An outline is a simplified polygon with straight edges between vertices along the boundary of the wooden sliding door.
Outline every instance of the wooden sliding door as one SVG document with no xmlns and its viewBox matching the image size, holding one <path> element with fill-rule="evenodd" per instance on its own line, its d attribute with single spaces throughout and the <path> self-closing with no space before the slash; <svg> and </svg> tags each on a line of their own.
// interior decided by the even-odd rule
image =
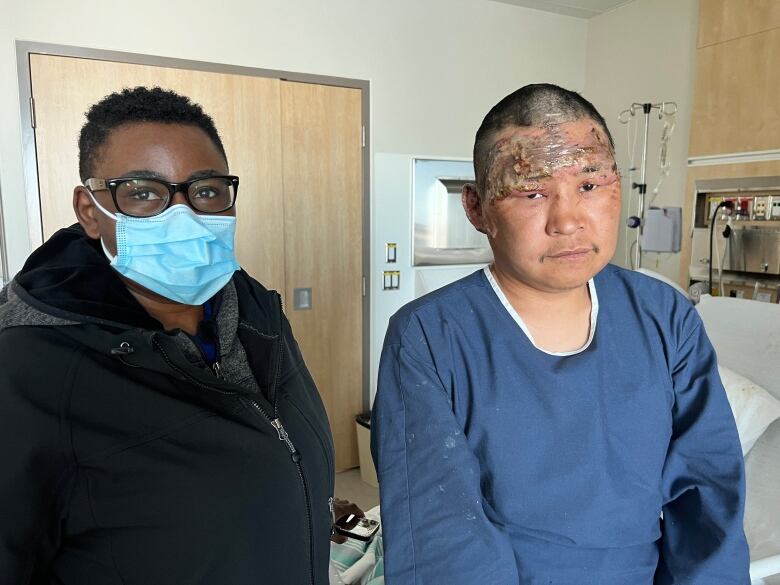
<svg viewBox="0 0 780 585">
<path fill-rule="evenodd" d="M 287 299 L 294 299 L 294 289 L 310 289 L 311 310 L 288 310 L 294 331 L 301 332 L 301 349 L 323 395 L 337 446 L 336 469 L 345 469 L 358 464 L 354 418 L 362 409 L 362 183 L 361 90 L 293 82 L 282 82 L 282 120 L 286 285 Z"/>
</svg>

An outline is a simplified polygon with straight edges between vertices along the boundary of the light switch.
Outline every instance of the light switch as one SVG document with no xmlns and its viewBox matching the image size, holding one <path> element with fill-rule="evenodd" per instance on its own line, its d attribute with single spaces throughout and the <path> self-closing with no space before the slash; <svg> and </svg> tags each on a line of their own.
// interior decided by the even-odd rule
<svg viewBox="0 0 780 585">
<path fill-rule="evenodd" d="M 398 290 L 400 287 L 400 271 L 383 271 L 383 290 Z"/>
<path fill-rule="evenodd" d="M 386 263 L 397 263 L 397 243 L 386 243 Z"/>
</svg>

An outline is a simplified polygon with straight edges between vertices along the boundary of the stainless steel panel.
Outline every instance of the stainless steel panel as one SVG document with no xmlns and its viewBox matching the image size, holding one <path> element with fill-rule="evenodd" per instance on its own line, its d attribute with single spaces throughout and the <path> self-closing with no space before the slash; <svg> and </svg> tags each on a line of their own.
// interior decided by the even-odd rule
<svg viewBox="0 0 780 585">
<path fill-rule="evenodd" d="M 733 228 L 728 245 L 728 254 L 724 263 L 724 269 L 734 271 L 773 274 L 780 274 L 780 229 L 770 229 L 758 227 Z"/>
<path fill-rule="evenodd" d="M 485 235 L 477 231 L 469 222 L 461 204 L 461 193 L 463 184 L 474 181 L 472 165 L 467 161 L 424 159 L 414 159 L 413 199 L 414 245 L 414 265 L 480 264 L 492 261 L 492 253 Z"/>
</svg>

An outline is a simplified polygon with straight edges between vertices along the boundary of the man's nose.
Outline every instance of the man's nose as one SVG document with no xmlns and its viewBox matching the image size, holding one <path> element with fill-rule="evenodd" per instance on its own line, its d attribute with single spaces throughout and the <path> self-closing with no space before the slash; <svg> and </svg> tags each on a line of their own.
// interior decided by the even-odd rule
<svg viewBox="0 0 780 585">
<path fill-rule="evenodd" d="M 171 205 L 182 204 L 190 206 L 187 196 L 186 192 L 182 190 L 177 190 L 174 194 L 172 200 Z"/>
<path fill-rule="evenodd" d="M 572 235 L 582 228 L 582 223 L 580 203 L 579 197 L 562 194 L 555 195 L 548 209 L 547 228 L 547 232 L 549 236 L 566 235 Z"/>
</svg>

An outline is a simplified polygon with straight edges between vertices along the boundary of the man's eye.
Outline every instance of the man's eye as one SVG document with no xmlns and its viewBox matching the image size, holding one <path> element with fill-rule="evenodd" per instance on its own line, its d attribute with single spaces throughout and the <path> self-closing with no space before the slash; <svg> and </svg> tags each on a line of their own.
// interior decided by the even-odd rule
<svg viewBox="0 0 780 585">
<path fill-rule="evenodd" d="M 581 191 L 588 192 L 589 192 L 597 188 L 597 185 L 596 185 L 592 183 L 584 183 L 581 187 Z"/>
<path fill-rule="evenodd" d="M 137 190 L 130 194 L 130 198 L 140 201 L 148 201 L 157 199 L 161 198 L 153 191 L 149 190 Z"/>
<path fill-rule="evenodd" d="M 194 198 L 203 198 L 208 199 L 213 198 L 219 196 L 219 192 L 217 190 L 210 188 L 202 188 L 195 192 Z"/>
<path fill-rule="evenodd" d="M 526 199 L 531 200 L 539 200 L 545 197 L 542 193 L 530 193 L 525 196 Z"/>
</svg>

